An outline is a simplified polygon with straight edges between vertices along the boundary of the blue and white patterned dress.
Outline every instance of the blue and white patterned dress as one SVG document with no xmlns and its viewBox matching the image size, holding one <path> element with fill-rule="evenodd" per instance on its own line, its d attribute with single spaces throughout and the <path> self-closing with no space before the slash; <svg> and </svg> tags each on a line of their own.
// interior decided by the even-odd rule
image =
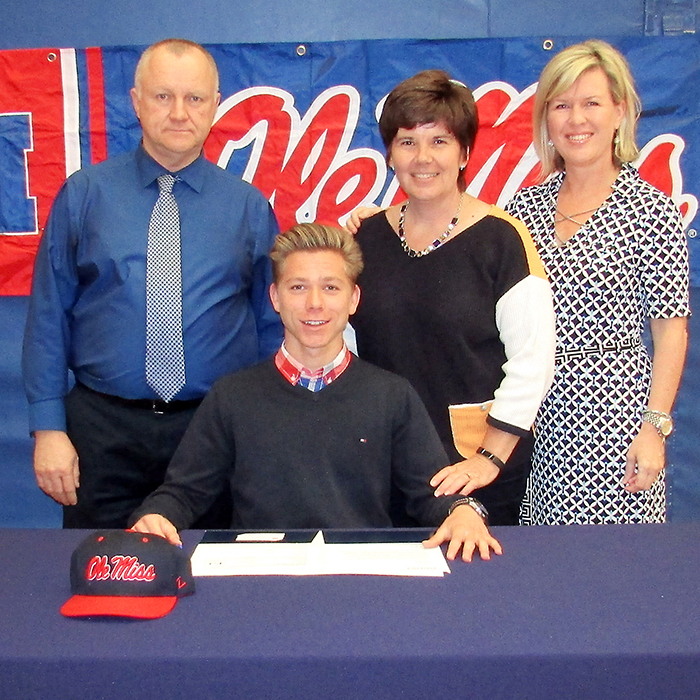
<svg viewBox="0 0 700 700">
<path fill-rule="evenodd" d="M 612 195 L 563 246 L 553 235 L 557 196 L 565 175 L 559 173 L 544 184 L 520 190 L 506 208 L 529 227 L 552 284 L 556 317 L 557 358 L 554 382 L 537 416 L 533 466 L 521 515 L 522 524 L 545 524 L 663 522 L 665 518 L 665 485 L 663 471 L 650 490 L 630 495 L 622 486 L 627 450 L 640 428 L 642 412 L 647 404 L 651 375 L 651 360 L 641 338 L 647 319 L 689 315 L 687 247 L 678 210 L 668 197 L 643 180 L 632 166 L 625 164 L 613 186 Z"/>
</svg>

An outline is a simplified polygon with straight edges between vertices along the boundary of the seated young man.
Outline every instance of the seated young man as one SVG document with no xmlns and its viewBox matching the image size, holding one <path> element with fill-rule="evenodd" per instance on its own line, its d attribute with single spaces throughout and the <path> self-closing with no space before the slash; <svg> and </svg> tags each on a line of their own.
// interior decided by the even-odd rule
<svg viewBox="0 0 700 700">
<path fill-rule="evenodd" d="M 431 548 L 449 540 L 447 555 L 452 560 L 463 548 L 463 559 L 470 561 L 476 548 L 484 560 L 490 558 L 490 549 L 500 554 L 501 546 L 490 534 L 480 512 L 482 507 L 475 499 L 456 496 L 435 497 L 428 479 L 449 461 L 422 403 L 408 381 L 360 360 L 348 351 L 342 334 L 361 297 L 356 282 L 363 265 L 359 248 L 349 233 L 317 224 L 300 224 L 278 236 L 272 252 L 274 279 L 269 295 L 285 326 L 285 341 L 275 358 L 216 381 L 196 413 L 169 466 L 164 484 L 149 496 L 131 518 L 135 530 L 162 535 L 178 545 L 177 529 L 188 528 L 228 484 L 233 498 L 232 529 L 355 528 L 391 528 L 390 503 L 393 488 L 402 495 L 407 514 L 424 526 L 440 526 L 424 545 Z"/>
</svg>

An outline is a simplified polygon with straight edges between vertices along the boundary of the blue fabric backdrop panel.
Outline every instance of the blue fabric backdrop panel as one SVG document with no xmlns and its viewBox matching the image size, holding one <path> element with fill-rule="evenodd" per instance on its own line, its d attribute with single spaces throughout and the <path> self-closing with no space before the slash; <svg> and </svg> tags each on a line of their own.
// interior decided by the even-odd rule
<svg viewBox="0 0 700 700">
<path fill-rule="evenodd" d="M 391 203 L 401 196 L 392 173 L 387 169 L 377 127 L 377 114 L 388 91 L 401 80 L 425 68 L 443 68 L 472 88 L 477 99 L 481 128 L 467 169 L 468 192 L 503 206 L 519 187 L 532 183 L 538 175 L 530 128 L 534 92 L 540 71 L 553 54 L 577 39 L 553 37 L 504 39 L 392 40 L 255 44 L 217 44 L 209 46 L 220 68 L 222 101 L 214 127 L 205 147 L 206 157 L 254 183 L 271 200 L 283 228 L 303 219 L 339 223 L 361 202 Z M 23 220 L 34 211 L 27 202 L 37 200 L 34 230 L 0 235 L 0 294 L 26 296 L 34 248 L 50 204 L 65 173 L 136 146 L 141 133 L 128 96 L 141 47 L 111 47 L 0 53 L 0 128 L 14 126 L 0 151 L 0 183 L 14 181 L 23 185 L 0 189 L 0 222 Z M 643 176 L 673 197 L 684 215 L 691 257 L 692 285 L 700 287 L 700 258 L 696 234 L 700 175 L 700 111 L 700 41 L 694 36 L 671 38 L 610 38 L 629 60 L 645 107 L 637 130 L 642 151 L 637 164 Z M 0 366 L 2 401 L 10 402 L 0 428 L 0 452 L 7 463 L 0 477 L 0 493 L 7 494 L 6 483 L 21 491 L 0 499 L 0 525 L 55 523 L 55 507 L 37 492 L 33 479 L 19 371 L 20 338 L 24 321 L 25 300 L 0 296 L 0 320 L 4 322 Z M 671 459 L 671 514 L 674 519 L 700 518 L 700 481 L 696 476 L 694 448 L 700 413 L 693 390 L 699 352 L 693 337 L 685 379 L 677 405 L 678 429 L 668 448 Z M 33 127 L 33 150 L 26 149 L 27 130 Z M 13 273 L 24 264 L 26 274 L 10 278 L 10 261 Z"/>
</svg>

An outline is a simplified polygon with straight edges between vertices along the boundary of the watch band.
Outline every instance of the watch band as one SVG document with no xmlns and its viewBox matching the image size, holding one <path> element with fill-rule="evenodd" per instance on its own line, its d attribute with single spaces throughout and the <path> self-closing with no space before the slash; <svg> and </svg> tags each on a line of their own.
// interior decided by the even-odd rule
<svg viewBox="0 0 700 700">
<path fill-rule="evenodd" d="M 459 505 L 469 505 L 482 519 L 487 526 L 488 524 L 488 519 L 489 515 L 487 510 L 481 502 L 475 498 L 468 495 L 467 497 L 461 498 L 452 503 L 447 514 L 450 515 Z"/>
<path fill-rule="evenodd" d="M 667 438 L 671 433 L 673 429 L 673 422 L 671 416 L 667 413 L 661 411 L 650 409 L 643 410 L 642 420 L 654 426 L 659 434 L 663 439 Z"/>
</svg>

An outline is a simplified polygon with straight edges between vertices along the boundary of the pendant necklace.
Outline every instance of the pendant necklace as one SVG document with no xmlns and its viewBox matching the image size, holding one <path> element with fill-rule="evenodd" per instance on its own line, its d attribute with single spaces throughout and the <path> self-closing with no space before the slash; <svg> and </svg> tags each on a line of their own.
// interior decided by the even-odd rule
<svg viewBox="0 0 700 700">
<path fill-rule="evenodd" d="M 458 222 L 463 200 L 464 193 L 461 193 L 458 207 L 455 215 L 444 232 L 428 246 L 422 250 L 418 251 L 410 247 L 406 241 L 404 228 L 405 214 L 410 200 L 404 203 L 401 208 L 398 224 L 398 234 L 403 250 L 411 257 L 422 257 L 430 253 L 441 246 L 447 239 Z"/>
</svg>

